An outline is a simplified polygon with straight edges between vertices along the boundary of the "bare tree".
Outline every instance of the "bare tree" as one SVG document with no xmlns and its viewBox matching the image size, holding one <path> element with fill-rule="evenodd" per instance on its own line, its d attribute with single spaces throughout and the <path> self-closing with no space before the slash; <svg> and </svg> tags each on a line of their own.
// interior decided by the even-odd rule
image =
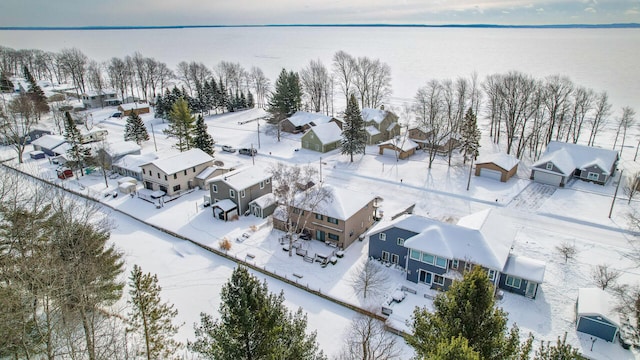
<svg viewBox="0 0 640 360">
<path fill-rule="evenodd" d="M 605 290 L 609 287 L 615 286 L 617 279 L 621 276 L 621 272 L 617 270 L 611 268 L 605 264 L 601 264 L 603 265 L 598 265 L 593 268 L 591 274 L 593 280 L 600 289 Z"/>
<path fill-rule="evenodd" d="M 573 105 L 568 129 L 565 140 L 567 143 L 570 139 L 575 144 L 577 143 L 581 135 L 586 118 L 593 108 L 595 93 L 590 89 L 581 86 L 577 86 L 572 94 L 572 103 Z"/>
<path fill-rule="evenodd" d="M 87 56 L 78 49 L 74 48 L 69 49 L 63 49 L 58 56 L 58 63 L 64 70 L 67 73 L 71 76 L 73 83 L 79 93 L 85 93 L 86 91 L 85 77 L 86 73 L 86 67 L 88 60 Z"/>
<path fill-rule="evenodd" d="M 107 71 L 109 78 L 110 84 L 115 90 L 120 92 L 121 98 L 124 99 L 128 84 L 129 77 L 128 76 L 128 70 L 127 65 L 124 60 L 116 57 L 113 57 L 109 62 L 107 66 Z"/>
<path fill-rule="evenodd" d="M 335 53 L 333 57 L 333 71 L 337 81 L 345 97 L 345 104 L 348 103 L 349 97 L 353 92 L 353 83 L 357 69 L 357 64 L 355 59 L 350 55 L 342 50 Z"/>
<path fill-rule="evenodd" d="M 621 117 L 619 118 L 617 130 L 613 146 L 613 149 L 615 149 L 621 130 L 622 132 L 622 140 L 620 148 L 620 157 L 624 149 L 624 146 L 628 129 L 635 123 L 635 112 L 632 108 L 628 107 L 623 107 Z"/>
<path fill-rule="evenodd" d="M 31 97 L 26 94 L 20 94 L 13 99 L 7 106 L 6 112 L 0 108 L 0 133 L 4 137 L 4 141 L 16 151 L 19 163 L 23 163 L 23 154 L 27 144 L 27 135 L 32 130 L 37 118 L 35 105 Z"/>
<path fill-rule="evenodd" d="M 385 360 L 400 359 L 401 355 L 398 342 L 399 337 L 385 330 L 384 322 L 374 318 L 364 315 L 358 315 L 354 319 L 348 332 L 344 338 L 345 344 L 339 358 L 341 360 Z"/>
<path fill-rule="evenodd" d="M 103 65 L 93 60 L 88 62 L 87 71 L 87 75 L 88 81 L 91 87 L 99 94 L 103 94 L 103 90 L 105 89 L 105 82 L 103 74 Z M 104 96 L 99 96 L 101 107 L 104 107 Z"/>
<path fill-rule="evenodd" d="M 600 130 L 604 128 L 608 121 L 608 118 L 611 112 L 611 105 L 608 100 L 608 95 L 606 91 L 604 91 L 597 95 L 595 102 L 595 110 L 593 118 L 588 121 L 591 127 L 588 143 L 589 146 L 594 146 L 596 137 Z"/>
<path fill-rule="evenodd" d="M 356 61 L 356 67 L 355 76 L 353 83 L 362 108 L 378 108 L 382 103 L 391 93 L 391 70 L 389 66 L 378 59 L 373 60 L 366 57 L 359 57 Z"/>
<path fill-rule="evenodd" d="M 358 265 L 350 280 L 356 294 L 366 299 L 368 295 L 373 296 L 374 299 L 387 292 L 388 280 L 388 276 L 386 272 L 386 267 L 375 261 L 367 259 L 367 261 Z"/>
<path fill-rule="evenodd" d="M 566 242 L 563 242 L 563 243 L 557 246 L 556 247 L 556 248 L 564 258 L 566 264 L 568 260 L 573 259 L 577 253 L 577 250 L 575 246 Z"/>
<path fill-rule="evenodd" d="M 225 61 L 221 61 L 215 68 L 215 72 L 217 76 L 222 82 L 225 88 L 232 93 L 243 91 L 242 85 L 249 76 L 249 75 L 240 63 L 236 63 Z"/>
<path fill-rule="evenodd" d="M 282 221 L 286 233 L 289 239 L 289 255 L 292 256 L 293 242 L 294 235 L 298 234 L 304 230 L 309 216 L 323 203 L 330 203 L 334 199 L 331 191 L 321 183 L 314 185 L 318 179 L 317 169 L 308 166 L 286 165 L 282 163 L 277 163 L 271 170 L 273 185 L 273 193 L 279 206 L 276 216 Z"/>
<path fill-rule="evenodd" d="M 547 132 L 547 142 L 553 140 L 554 130 L 555 132 L 556 140 L 559 140 L 564 130 L 564 121 L 568 111 L 569 102 L 569 98 L 573 90 L 574 86 L 570 79 L 566 77 L 562 77 L 558 75 L 554 75 L 546 78 L 544 88 L 545 89 L 544 104 L 548 111 L 549 121 Z"/>
<path fill-rule="evenodd" d="M 300 78 L 304 93 L 309 101 L 309 105 L 314 112 L 320 112 L 324 109 L 326 115 L 328 108 L 328 101 L 326 88 L 330 85 L 331 80 L 327 69 L 318 58 L 317 60 L 311 60 L 308 66 L 302 69 L 300 73 Z"/>
<path fill-rule="evenodd" d="M 249 75 L 250 82 L 251 80 L 251 85 L 256 95 L 256 106 L 263 108 L 266 104 L 266 97 L 269 91 L 270 85 L 269 79 L 265 76 L 262 70 L 258 67 L 253 66 Z"/>
<path fill-rule="evenodd" d="M 171 80 L 176 78 L 176 77 L 172 70 L 168 68 L 166 64 L 152 59 L 149 59 L 149 61 L 156 65 L 149 65 L 149 69 L 154 69 L 150 76 L 150 83 L 153 93 L 154 98 L 163 92 L 163 89 L 170 84 Z"/>
<path fill-rule="evenodd" d="M 418 126 L 427 135 L 426 142 L 426 148 L 429 153 L 428 169 L 431 169 L 441 143 L 450 133 L 444 107 L 441 84 L 436 80 L 431 80 L 427 85 L 418 89 L 415 99 L 414 111 Z"/>
</svg>

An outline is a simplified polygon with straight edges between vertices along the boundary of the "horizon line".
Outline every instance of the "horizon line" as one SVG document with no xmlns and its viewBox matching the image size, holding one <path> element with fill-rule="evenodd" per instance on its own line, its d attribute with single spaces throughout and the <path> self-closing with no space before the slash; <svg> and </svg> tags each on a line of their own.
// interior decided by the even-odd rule
<svg viewBox="0 0 640 360">
<path fill-rule="evenodd" d="M 551 28 L 555 29 L 562 28 L 640 28 L 640 23 L 614 23 L 592 24 L 532 24 L 528 25 L 506 24 L 486 24 L 482 23 L 458 24 L 397 24 L 377 23 L 355 24 L 311 24 L 237 24 L 221 25 L 217 24 L 201 25 L 116 25 L 94 26 L 0 26 L 0 30 L 119 30 L 152 29 L 176 29 L 199 28 L 248 28 L 271 27 L 386 27 L 441 28 L 545 28 Z"/>
</svg>

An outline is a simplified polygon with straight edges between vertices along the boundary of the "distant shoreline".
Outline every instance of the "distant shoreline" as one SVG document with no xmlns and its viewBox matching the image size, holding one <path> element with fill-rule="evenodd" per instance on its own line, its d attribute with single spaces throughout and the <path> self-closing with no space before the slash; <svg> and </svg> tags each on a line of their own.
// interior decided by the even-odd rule
<svg viewBox="0 0 640 360">
<path fill-rule="evenodd" d="M 487 24 L 445 24 L 441 25 L 419 24 L 261 24 L 223 25 L 168 25 L 146 26 L 0 26 L 0 30 L 21 30 L 30 31 L 53 30 L 137 30 L 160 29 L 180 29 L 203 28 L 258 28 L 281 27 L 307 27 L 330 28 L 344 27 L 355 28 L 379 27 L 394 28 L 474 28 L 537 29 L 610 29 L 633 28 L 640 28 L 640 23 L 613 23 L 611 24 L 563 24 L 541 25 L 509 25 Z"/>
</svg>

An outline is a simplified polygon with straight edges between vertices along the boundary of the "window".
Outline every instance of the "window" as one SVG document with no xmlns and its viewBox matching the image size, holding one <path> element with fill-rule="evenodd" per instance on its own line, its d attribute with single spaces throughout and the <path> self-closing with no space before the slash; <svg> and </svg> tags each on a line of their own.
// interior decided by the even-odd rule
<svg viewBox="0 0 640 360">
<path fill-rule="evenodd" d="M 192 169 L 193 174 L 194 173 L 196 172 L 196 168 L 194 166 Z"/>
<path fill-rule="evenodd" d="M 389 254 L 390 256 L 389 252 L 385 251 L 382 251 L 382 260 L 385 261 L 389 261 Z"/>
<path fill-rule="evenodd" d="M 328 237 L 330 240 L 339 241 L 339 236 L 331 233 L 328 233 Z"/>
<path fill-rule="evenodd" d="M 323 218 L 323 215 L 319 214 L 316 213 L 315 215 L 315 219 L 319 220 L 323 220 L 324 216 Z"/>
<path fill-rule="evenodd" d="M 382 241 L 386 241 L 386 234 L 384 233 L 380 233 L 379 235 L 379 239 Z"/>
<path fill-rule="evenodd" d="M 270 183 L 270 179 L 267 179 L 266 182 L 268 185 Z"/>
<path fill-rule="evenodd" d="M 181 186 L 179 185 L 177 185 L 173 187 L 173 191 L 175 192 L 180 190 Z"/>
<path fill-rule="evenodd" d="M 519 278 L 514 277 L 510 276 L 507 276 L 505 282 L 506 285 L 512 287 L 517 288 L 519 289 L 521 285 L 521 279 Z"/>
<path fill-rule="evenodd" d="M 435 274 L 433 279 L 433 283 L 439 285 L 444 285 L 444 277 L 440 275 Z"/>
<path fill-rule="evenodd" d="M 391 257 L 391 262 L 394 264 L 398 264 L 399 262 L 399 256 L 396 254 L 392 254 Z"/>
<path fill-rule="evenodd" d="M 338 225 L 338 219 L 337 219 L 327 216 L 327 222 Z"/>
<path fill-rule="evenodd" d="M 174 174 L 173 176 L 174 180 L 177 179 L 177 174 Z"/>
<path fill-rule="evenodd" d="M 218 188 L 217 185 L 213 184 L 215 185 L 212 185 L 212 190 L 215 194 L 216 193 L 218 192 Z"/>
<path fill-rule="evenodd" d="M 430 254 L 426 253 L 422 253 L 422 262 L 428 263 L 429 264 L 433 264 L 434 262 L 434 256 Z"/>
<path fill-rule="evenodd" d="M 466 262 L 465 265 L 465 271 L 470 271 L 472 270 L 472 266 L 473 266 L 471 262 Z"/>
<path fill-rule="evenodd" d="M 186 177 L 187 175 L 187 170 L 184 170 L 183 172 Z"/>
<path fill-rule="evenodd" d="M 146 170 L 144 169 L 142 169 L 142 173 L 145 174 L 146 174 Z"/>
<path fill-rule="evenodd" d="M 549 162 L 546 165 L 546 170 L 553 170 L 553 163 Z"/>
<path fill-rule="evenodd" d="M 240 195 L 243 199 L 245 196 L 245 190 L 241 190 L 240 193 Z"/>
<path fill-rule="evenodd" d="M 455 260 L 452 260 L 451 264 L 451 268 L 453 269 L 457 269 L 459 265 L 459 263 L 457 259 L 453 259 Z"/>
<path fill-rule="evenodd" d="M 589 172 L 587 178 L 590 180 L 598 181 L 599 179 L 599 173 Z"/>
<path fill-rule="evenodd" d="M 259 185 L 260 189 L 263 189 L 265 186 L 265 182 L 263 181 L 261 181 Z"/>
<path fill-rule="evenodd" d="M 397 245 L 402 246 L 404 245 L 404 241 L 405 239 L 398 237 L 397 240 Z"/>
<path fill-rule="evenodd" d="M 410 258 L 414 260 L 420 261 L 421 255 L 420 251 L 412 249 L 410 251 Z"/>
<path fill-rule="evenodd" d="M 231 198 L 235 198 L 236 194 L 234 190 L 233 189 L 229 189 L 229 195 Z"/>
<path fill-rule="evenodd" d="M 160 179 L 160 173 L 157 173 L 157 178 Z"/>
<path fill-rule="evenodd" d="M 489 280 L 493 281 L 495 280 L 496 272 L 495 270 L 491 269 L 489 269 L 488 272 L 488 276 Z"/>
<path fill-rule="evenodd" d="M 167 175 L 164 175 L 164 180 L 167 181 L 168 180 Z"/>
<path fill-rule="evenodd" d="M 439 257 L 436 257 L 436 260 L 435 265 L 442 268 L 446 268 L 447 266 L 447 259 Z"/>
</svg>

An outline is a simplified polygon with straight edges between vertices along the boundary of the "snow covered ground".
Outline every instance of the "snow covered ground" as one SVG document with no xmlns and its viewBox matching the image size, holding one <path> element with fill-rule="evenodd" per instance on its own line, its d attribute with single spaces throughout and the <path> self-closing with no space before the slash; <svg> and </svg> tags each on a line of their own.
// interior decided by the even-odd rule
<svg viewBox="0 0 640 360">
<path fill-rule="evenodd" d="M 517 177 L 504 184 L 491 179 L 472 177 L 470 189 L 466 190 L 469 169 L 456 157 L 449 168 L 446 158 L 438 158 L 429 171 L 427 154 L 420 152 L 406 160 L 396 161 L 395 157 L 379 155 L 375 146 L 368 146 L 364 156 L 357 156 L 352 164 L 337 151 L 321 154 L 300 148 L 300 135 L 286 134 L 279 143 L 261 119 L 259 136 L 257 121 L 245 122 L 264 116 L 264 110 L 254 109 L 249 111 L 206 117 L 209 131 L 219 145 L 259 148 L 254 163 L 266 166 L 279 162 L 306 164 L 320 168 L 325 182 L 348 189 L 380 196 L 389 213 L 395 205 L 416 202 L 415 213 L 447 221 L 456 221 L 461 217 L 492 206 L 518 229 L 514 253 L 546 261 L 545 281 L 535 300 L 507 293 L 499 303 L 509 314 L 510 323 L 517 323 L 523 335 L 532 332 L 538 340 L 553 340 L 567 332 L 568 341 L 582 350 L 585 355 L 598 359 L 631 359 L 638 355 L 615 344 L 596 341 L 592 352 L 589 336 L 576 334 L 574 308 L 578 287 L 595 286 L 590 277 L 592 267 L 603 263 L 623 273 L 619 283 L 637 284 L 640 279 L 636 254 L 638 240 L 627 228 L 627 213 L 639 204 L 634 199 L 629 206 L 624 194 L 620 191 L 610 219 L 608 216 L 615 185 L 614 180 L 605 186 L 576 182 L 561 190 L 533 183 L 528 179 L 530 162 L 522 162 Z M 204 190 L 196 191 L 168 203 L 159 209 L 144 200 L 121 195 L 116 198 L 102 196 L 117 189 L 117 179 L 110 179 L 107 188 L 100 173 L 63 181 L 55 179 L 53 165 L 44 160 L 27 159 L 22 169 L 57 182 L 68 188 L 93 196 L 113 209 L 106 209 L 117 225 L 111 239 L 125 254 L 128 269 L 137 263 L 146 271 L 158 274 L 164 298 L 178 307 L 180 321 L 185 323 L 179 334 L 180 340 L 193 339 L 193 323 L 198 322 L 200 311 L 217 314 L 220 286 L 226 282 L 235 263 L 205 251 L 189 243 L 173 238 L 118 212 L 123 212 L 141 220 L 170 230 L 200 243 L 214 247 L 225 237 L 232 241 L 230 254 L 346 302 L 360 306 L 380 306 L 383 299 L 363 301 L 356 296 L 349 281 L 359 264 L 367 260 L 368 240 L 354 243 L 336 264 L 323 268 L 317 263 L 308 263 L 298 256 L 289 257 L 278 240 L 281 233 L 272 231 L 268 221 L 249 216 L 227 223 L 214 219 L 210 208 L 202 207 Z M 317 331 L 321 347 L 330 355 L 337 355 L 355 312 L 268 277 L 270 291 L 284 290 L 287 304 L 293 309 L 302 306 L 309 316 L 309 328 Z M 389 294 L 402 285 L 417 289 L 417 294 L 408 294 L 403 302 L 394 304 L 390 324 L 404 330 L 414 306 L 430 306 L 432 292 L 421 285 L 404 281 L 401 271 L 390 268 Z M 174 141 L 161 133 L 166 123 L 145 113 L 142 117 L 150 131 L 153 126 L 155 138 L 143 144 L 143 153 L 175 151 L 170 149 Z M 109 130 L 109 139 L 122 140 L 125 120 L 108 118 L 114 109 L 101 109 L 92 112 L 94 125 Z M 216 159 L 228 164 L 252 164 L 252 159 L 243 155 L 226 153 L 217 148 Z M 579 253 L 566 264 L 555 247 L 565 241 L 575 245 Z M 629 172 L 637 169 L 631 150 L 626 150 L 619 166 Z M 480 153 L 498 151 L 486 135 Z M 326 244 L 312 241 L 307 244 L 317 252 L 327 251 Z M 16 156 L 10 148 L 2 148 L 2 158 Z M 242 241 L 236 241 L 244 232 L 251 236 Z M 410 356 L 411 350 L 404 346 L 404 359 Z"/>
</svg>

